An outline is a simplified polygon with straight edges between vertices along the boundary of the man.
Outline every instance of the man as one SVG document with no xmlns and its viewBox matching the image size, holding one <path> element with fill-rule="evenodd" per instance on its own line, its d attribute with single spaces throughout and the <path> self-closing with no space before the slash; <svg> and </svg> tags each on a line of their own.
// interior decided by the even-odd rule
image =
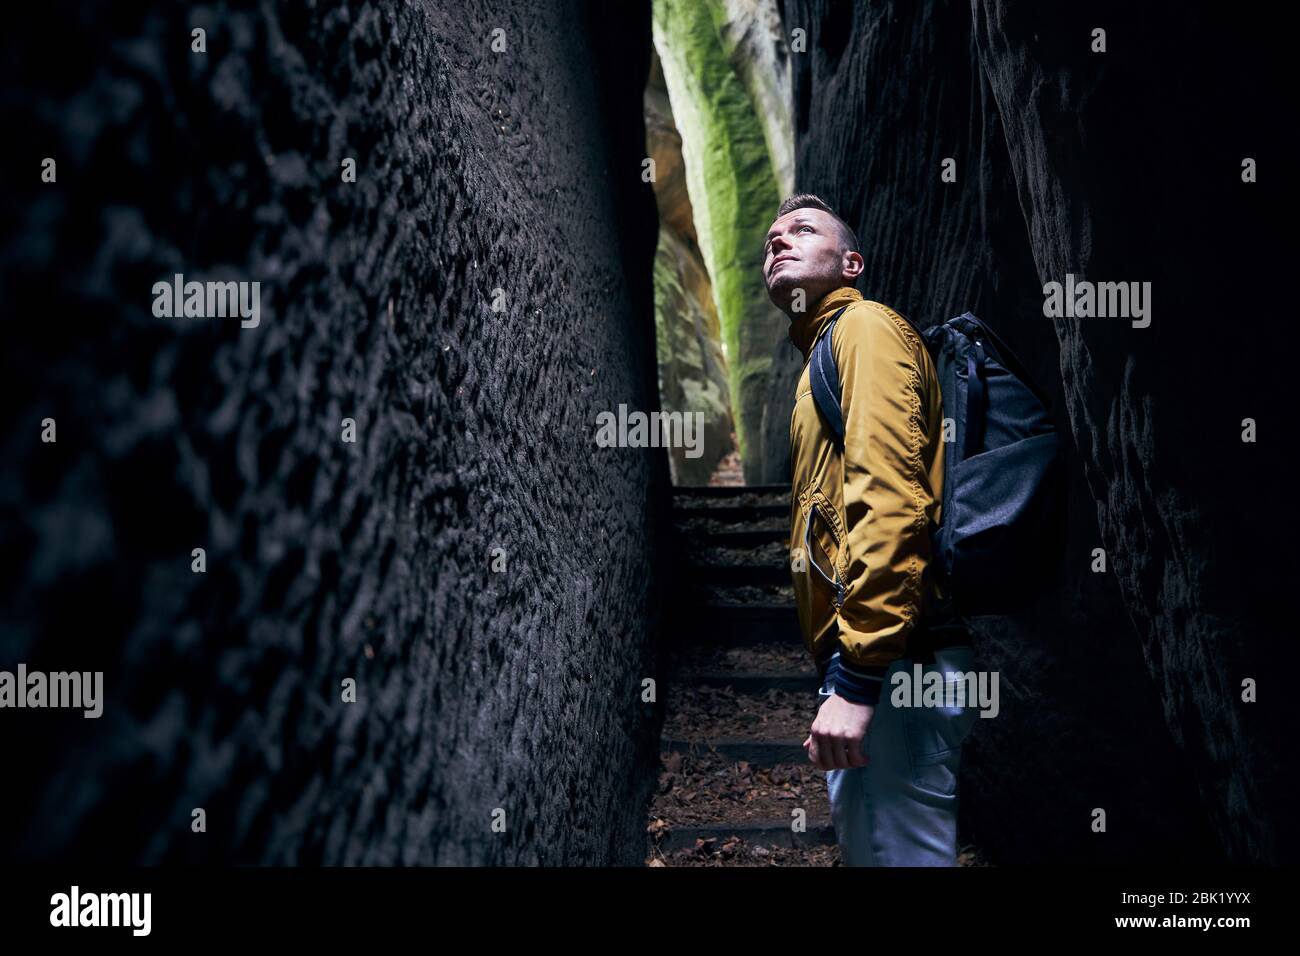
<svg viewBox="0 0 1300 956">
<path fill-rule="evenodd" d="M 941 396 L 936 371 L 922 339 L 902 316 L 883 304 L 866 300 L 853 286 L 865 268 L 854 231 L 818 197 L 801 193 L 784 201 L 765 240 L 763 269 L 769 296 L 791 319 L 790 336 L 805 358 L 791 421 L 792 489 L 791 567 L 803 639 L 821 674 L 820 707 L 804 745 L 814 766 L 827 771 L 832 814 L 845 865 L 955 866 L 958 768 L 961 748 L 978 715 L 973 707 L 913 707 L 910 692 L 895 706 L 896 674 L 912 680 L 915 665 L 948 673 L 970 671 L 972 652 L 964 620 L 944 612 L 944 596 L 930 572 L 930 528 L 941 520 L 944 451 Z M 845 432 L 841 451 L 811 396 L 809 360 L 813 345 L 843 306 L 831 342 L 840 379 Z"/>
</svg>

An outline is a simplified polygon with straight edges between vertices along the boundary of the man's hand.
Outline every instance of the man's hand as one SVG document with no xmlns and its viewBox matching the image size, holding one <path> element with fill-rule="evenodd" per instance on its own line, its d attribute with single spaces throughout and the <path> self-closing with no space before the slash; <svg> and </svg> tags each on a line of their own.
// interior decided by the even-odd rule
<svg viewBox="0 0 1300 956">
<path fill-rule="evenodd" d="M 833 693 L 821 706 L 808 737 L 803 744 L 809 755 L 810 761 L 821 770 L 842 769 L 865 766 L 867 762 L 862 746 L 875 710 L 871 705 L 854 703 Z"/>
</svg>

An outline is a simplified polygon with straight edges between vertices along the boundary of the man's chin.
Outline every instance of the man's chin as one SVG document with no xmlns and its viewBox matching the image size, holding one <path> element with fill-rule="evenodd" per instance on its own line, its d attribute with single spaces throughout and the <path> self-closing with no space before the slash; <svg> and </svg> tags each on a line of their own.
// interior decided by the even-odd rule
<svg viewBox="0 0 1300 956">
<path fill-rule="evenodd" d="M 767 287 L 770 300 L 780 309 L 787 309 L 800 285 L 800 283 L 797 276 L 786 276 L 783 269 L 769 282 Z"/>
</svg>

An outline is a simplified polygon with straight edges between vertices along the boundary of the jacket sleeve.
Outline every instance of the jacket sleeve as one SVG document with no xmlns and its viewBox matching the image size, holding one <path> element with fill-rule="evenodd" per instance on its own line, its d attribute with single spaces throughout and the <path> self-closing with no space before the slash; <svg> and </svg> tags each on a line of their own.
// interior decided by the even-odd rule
<svg viewBox="0 0 1300 956">
<path fill-rule="evenodd" d="M 927 437 L 918 349 L 925 347 L 901 326 L 906 321 L 875 304 L 854 306 L 837 324 L 832 344 L 841 381 L 841 403 L 844 414 L 843 491 L 847 567 L 844 600 L 839 612 L 839 660 L 835 670 L 837 692 L 850 699 L 875 704 L 887 666 L 906 653 L 906 638 L 922 607 L 924 574 L 931 550 L 926 504 L 931 498 L 928 473 L 922 463 Z"/>
</svg>

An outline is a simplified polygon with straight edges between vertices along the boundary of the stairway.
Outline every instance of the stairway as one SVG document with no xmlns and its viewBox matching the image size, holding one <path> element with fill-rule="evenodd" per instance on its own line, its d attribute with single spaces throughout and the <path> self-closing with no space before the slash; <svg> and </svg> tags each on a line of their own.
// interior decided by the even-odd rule
<svg viewBox="0 0 1300 956">
<path fill-rule="evenodd" d="M 678 580 L 666 671 L 666 715 L 662 735 L 659 789 L 650 806 L 648 866 L 838 865 L 839 853 L 829 813 L 824 773 L 809 763 L 801 743 L 817 712 L 816 673 L 801 644 L 787 561 L 790 497 L 789 486 L 678 487 L 674 491 L 675 564 Z M 792 826 L 802 809 L 803 827 Z"/>
<path fill-rule="evenodd" d="M 673 517 L 677 599 L 670 613 L 664 685 L 666 712 L 661 736 L 659 786 L 649 808 L 647 866 L 838 866 L 841 862 L 831 819 L 825 774 L 810 763 L 802 745 L 819 707 L 816 672 L 802 644 L 788 567 L 790 488 L 778 486 L 675 487 Z M 981 865 L 971 848 L 964 848 L 958 859 L 962 865 Z"/>
</svg>

